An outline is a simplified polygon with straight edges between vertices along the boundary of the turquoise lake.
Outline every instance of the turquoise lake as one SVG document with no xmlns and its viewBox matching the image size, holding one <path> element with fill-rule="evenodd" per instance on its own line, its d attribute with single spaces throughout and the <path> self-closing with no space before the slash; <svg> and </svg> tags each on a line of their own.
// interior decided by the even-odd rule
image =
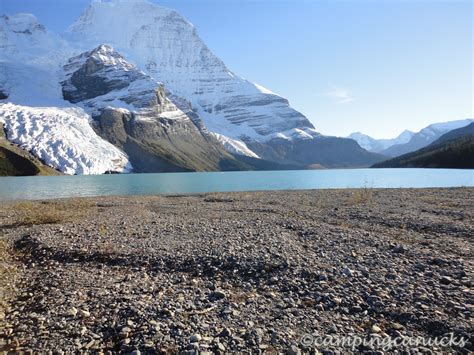
<svg viewBox="0 0 474 355">
<path fill-rule="evenodd" d="M 24 177 L 0 177 L 0 200 L 25 199 L 41 199 L 94 196 L 162 194 L 190 194 L 212 192 L 279 190 L 329 189 L 338 188 L 417 188 L 440 187 L 474 187 L 474 170 L 436 169 L 338 169 L 333 170 L 272 171 L 256 172 L 232 172 L 141 174 L 86 176 Z"/>
</svg>

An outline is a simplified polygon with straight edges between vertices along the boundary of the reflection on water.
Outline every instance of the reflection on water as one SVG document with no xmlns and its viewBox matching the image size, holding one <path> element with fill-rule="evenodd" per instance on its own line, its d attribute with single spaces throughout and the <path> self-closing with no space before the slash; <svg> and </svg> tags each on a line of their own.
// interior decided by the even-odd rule
<svg viewBox="0 0 474 355">
<path fill-rule="evenodd" d="M 338 170 L 320 170 L 245 172 L 185 173 L 84 176 L 26 177 L 0 177 L 0 199 L 4 200 L 13 199 L 39 199 L 90 196 L 125 195 L 158 194 L 185 194 L 210 192 L 273 190 L 288 190 L 334 188 L 358 188 L 362 187 L 385 188 L 409 188 L 474 186 L 474 170 L 434 169 L 342 169 Z"/>
</svg>

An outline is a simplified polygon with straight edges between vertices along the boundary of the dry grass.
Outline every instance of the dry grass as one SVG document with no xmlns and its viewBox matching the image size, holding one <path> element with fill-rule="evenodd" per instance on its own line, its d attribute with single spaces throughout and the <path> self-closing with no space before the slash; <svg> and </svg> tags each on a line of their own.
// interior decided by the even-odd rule
<svg viewBox="0 0 474 355">
<path fill-rule="evenodd" d="M 371 203 L 373 200 L 373 190 L 369 188 L 365 187 L 353 191 L 350 197 L 349 198 L 348 203 L 351 205 L 363 205 Z"/>
<path fill-rule="evenodd" d="M 108 229 L 106 225 L 104 224 L 100 224 L 98 228 L 99 230 L 99 235 L 100 241 L 99 248 L 99 252 L 104 255 L 112 255 L 116 253 L 117 249 L 115 244 L 108 234 Z"/>
<path fill-rule="evenodd" d="M 0 239 L 0 329 L 2 328 L 2 324 L 4 320 L 5 315 L 8 311 L 8 302 L 13 296 L 15 292 L 15 288 L 14 284 L 18 273 L 13 260 L 11 247 L 4 241 Z"/>
<path fill-rule="evenodd" d="M 15 224 L 18 226 L 26 226 L 63 223 L 72 222 L 89 214 L 91 211 L 96 209 L 96 205 L 90 201 L 83 199 L 75 199 L 65 202 L 47 201 L 43 202 L 29 201 L 18 202 L 12 206 L 12 210 L 16 212 Z"/>
</svg>

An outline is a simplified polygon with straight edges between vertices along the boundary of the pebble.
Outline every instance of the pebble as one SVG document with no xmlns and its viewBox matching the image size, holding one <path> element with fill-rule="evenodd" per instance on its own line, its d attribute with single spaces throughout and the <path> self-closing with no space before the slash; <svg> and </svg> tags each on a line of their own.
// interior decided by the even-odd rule
<svg viewBox="0 0 474 355">
<path fill-rule="evenodd" d="M 78 311 L 75 307 L 71 307 L 73 308 L 70 308 L 68 312 L 69 314 L 70 315 L 74 317 L 77 315 Z"/>
<path fill-rule="evenodd" d="M 342 271 L 343 274 L 348 277 L 352 277 L 354 273 L 353 272 L 352 270 L 347 267 L 345 267 Z"/>
<path fill-rule="evenodd" d="M 217 290 L 210 293 L 209 298 L 213 300 L 220 300 L 225 298 L 226 297 L 226 293 L 224 291 L 220 290 Z"/>
<path fill-rule="evenodd" d="M 80 315 L 85 318 L 91 317 L 90 316 L 90 312 L 86 310 L 80 310 Z"/>
<path fill-rule="evenodd" d="M 451 284 L 453 282 L 452 278 L 447 276 L 443 276 L 442 278 L 441 276 L 440 282 L 443 284 Z"/>
<path fill-rule="evenodd" d="M 376 325 L 373 325 L 371 328 L 371 332 L 374 333 L 380 333 L 382 331 L 380 327 Z"/>
<path fill-rule="evenodd" d="M 195 343 L 200 342 L 202 338 L 200 334 L 195 334 L 190 337 L 190 341 L 191 343 Z"/>
</svg>

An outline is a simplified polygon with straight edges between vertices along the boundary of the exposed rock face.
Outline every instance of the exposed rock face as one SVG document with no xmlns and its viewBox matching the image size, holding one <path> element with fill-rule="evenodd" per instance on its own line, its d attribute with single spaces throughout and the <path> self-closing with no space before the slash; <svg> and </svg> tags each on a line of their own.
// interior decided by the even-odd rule
<svg viewBox="0 0 474 355">
<path fill-rule="evenodd" d="M 237 170 L 243 166 L 224 150 L 212 137 L 201 134 L 190 120 L 169 119 L 161 117 L 154 120 L 148 120 L 138 119 L 134 113 L 113 109 L 104 109 L 100 116 L 96 117 L 96 129 L 101 136 L 127 153 L 135 172 L 211 171 L 216 170 Z"/>
<path fill-rule="evenodd" d="M 80 105 L 91 113 L 95 121 L 94 127 L 99 135 L 127 153 L 135 172 L 153 172 L 218 170 L 227 163 L 227 167 L 237 169 L 239 164 L 218 142 L 205 132 L 201 132 L 187 114 L 181 110 L 170 100 L 163 84 L 152 78 L 129 63 L 110 46 L 102 45 L 95 49 L 70 59 L 64 68 L 66 74 L 63 83 L 63 92 L 65 99 Z M 181 105 L 185 105 L 183 99 Z"/>
<path fill-rule="evenodd" d="M 166 112 L 175 112 L 179 115 L 184 116 L 171 101 L 167 99 L 163 85 L 129 63 L 109 45 L 101 45 L 93 50 L 72 58 L 68 62 L 64 67 L 66 79 L 62 82 L 64 99 L 74 103 L 79 103 L 95 113 L 108 106 L 116 106 L 133 110 L 143 110 L 152 108 L 154 113 L 159 114 Z"/>
</svg>

